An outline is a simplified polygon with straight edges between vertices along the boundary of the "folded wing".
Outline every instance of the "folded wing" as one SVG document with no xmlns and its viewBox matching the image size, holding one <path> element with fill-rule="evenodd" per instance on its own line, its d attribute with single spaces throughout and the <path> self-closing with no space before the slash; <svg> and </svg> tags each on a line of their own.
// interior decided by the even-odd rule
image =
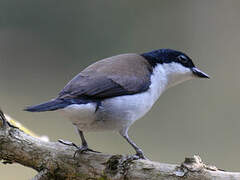
<svg viewBox="0 0 240 180">
<path fill-rule="evenodd" d="M 124 54 L 115 56 L 101 60 L 91 65 L 85 69 L 69 82 L 63 89 L 59 94 L 59 98 L 80 98 L 82 97 L 90 99 L 100 99 L 109 98 L 117 96 L 133 94 L 142 92 L 146 91 L 149 87 L 150 83 L 150 77 L 152 72 L 152 68 L 147 61 L 141 56 L 137 54 Z"/>
</svg>

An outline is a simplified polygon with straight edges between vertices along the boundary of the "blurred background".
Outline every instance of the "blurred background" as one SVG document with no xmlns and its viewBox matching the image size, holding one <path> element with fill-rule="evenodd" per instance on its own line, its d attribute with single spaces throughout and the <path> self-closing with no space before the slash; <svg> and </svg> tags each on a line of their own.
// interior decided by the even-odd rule
<svg viewBox="0 0 240 180">
<path fill-rule="evenodd" d="M 149 159 L 167 163 L 179 163 L 183 161 L 184 157 L 199 154 L 205 162 L 229 171 L 240 171 L 239 157 L 240 145 L 240 121 L 239 117 L 240 99 L 239 61 L 240 43 L 240 0 L 200 0 L 160 0 L 156 1 L 152 0 L 145 1 L 133 0 L 110 1 L 104 0 L 93 1 L 83 0 L 76 1 L 50 0 L 33 1 L 27 0 L 0 0 L 0 105 L 4 112 L 16 119 L 36 133 L 49 136 L 50 140 L 55 141 L 60 138 L 80 143 L 80 139 L 69 121 L 60 115 L 52 112 L 40 113 L 32 113 L 21 111 L 25 106 L 37 104 L 55 97 L 65 84 L 85 67 L 97 60 L 118 54 L 133 52 L 140 53 L 161 48 L 172 48 L 186 52 L 194 61 L 197 66 L 212 77 L 210 80 L 194 80 L 186 82 L 171 89 L 164 93 L 151 112 L 132 126 L 129 133 L 133 140 L 142 148 Z M 134 153 L 133 149 L 117 134 L 109 132 L 101 133 L 87 133 L 86 137 L 91 148 L 105 153 L 120 154 Z M 37 173 L 28 168 L 16 164 L 12 165 L 1 165 L 0 170 L 1 178 L 10 180 L 21 179 L 29 179 Z"/>
</svg>

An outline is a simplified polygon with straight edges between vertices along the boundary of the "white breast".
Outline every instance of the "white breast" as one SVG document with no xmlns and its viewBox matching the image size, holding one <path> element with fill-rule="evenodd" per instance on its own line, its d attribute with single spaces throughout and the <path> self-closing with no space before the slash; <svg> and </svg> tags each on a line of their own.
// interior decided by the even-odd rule
<svg viewBox="0 0 240 180">
<path fill-rule="evenodd" d="M 167 86 L 168 80 L 165 74 L 165 71 L 161 65 L 158 65 L 154 70 L 152 75 L 151 76 L 151 84 L 148 90 L 139 94 L 120 96 L 108 99 L 102 102 L 103 108 L 103 115 L 105 112 L 105 114 L 111 121 L 115 121 L 115 124 L 113 123 L 112 122 L 111 126 L 116 125 L 113 128 L 119 130 L 119 129 L 129 127 L 133 122 L 142 117 L 148 112 L 160 96 L 163 93 Z M 111 127 L 106 127 L 110 129 L 111 129 Z"/>
</svg>

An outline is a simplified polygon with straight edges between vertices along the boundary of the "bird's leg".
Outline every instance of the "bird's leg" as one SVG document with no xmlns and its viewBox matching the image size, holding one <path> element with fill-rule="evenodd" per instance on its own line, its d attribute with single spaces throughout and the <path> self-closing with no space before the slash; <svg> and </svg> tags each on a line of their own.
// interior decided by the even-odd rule
<svg viewBox="0 0 240 180">
<path fill-rule="evenodd" d="M 79 152 L 82 153 L 86 151 L 92 151 L 90 152 L 100 153 L 100 152 L 93 150 L 89 148 L 88 149 L 88 145 L 83 133 L 81 130 L 77 129 L 77 130 L 82 142 L 82 146 L 78 147 L 78 149 L 75 153 L 75 154 Z"/>
<path fill-rule="evenodd" d="M 81 130 L 77 129 L 77 130 L 82 142 L 82 147 L 84 147 L 88 148 L 88 145 L 83 133 Z"/>
<path fill-rule="evenodd" d="M 99 153 L 101 152 L 95 151 L 93 150 L 88 148 L 88 145 L 83 133 L 81 130 L 77 129 L 77 130 L 82 142 L 82 145 L 81 146 L 77 146 L 76 144 L 72 142 L 66 141 L 59 139 L 58 141 L 63 144 L 76 147 L 78 149 L 74 154 L 74 158 L 76 154 L 76 153 L 80 153 L 80 154 L 84 152 L 89 151 Z"/>
<path fill-rule="evenodd" d="M 127 130 L 126 131 L 120 132 L 120 133 L 129 144 L 135 149 L 136 153 L 137 154 L 133 157 L 134 161 L 136 159 L 147 159 L 144 155 L 143 151 L 130 139 L 128 135 Z"/>
</svg>

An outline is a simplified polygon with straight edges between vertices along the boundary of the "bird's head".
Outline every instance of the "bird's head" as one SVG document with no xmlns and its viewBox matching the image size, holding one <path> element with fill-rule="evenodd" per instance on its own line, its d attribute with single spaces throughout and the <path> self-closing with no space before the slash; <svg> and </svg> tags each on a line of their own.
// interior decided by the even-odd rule
<svg viewBox="0 0 240 180">
<path fill-rule="evenodd" d="M 210 78 L 207 74 L 198 69 L 194 64 L 189 56 L 182 52 L 170 49 L 158 49 L 160 50 L 155 50 L 150 52 L 144 53 L 141 55 L 145 58 L 145 60 L 146 58 L 153 68 L 153 69 L 157 68 L 162 69 L 160 70 L 164 72 L 167 77 L 169 82 L 168 81 L 169 86 L 172 86 L 180 83 L 186 80 L 187 80 L 195 78 Z"/>
</svg>

